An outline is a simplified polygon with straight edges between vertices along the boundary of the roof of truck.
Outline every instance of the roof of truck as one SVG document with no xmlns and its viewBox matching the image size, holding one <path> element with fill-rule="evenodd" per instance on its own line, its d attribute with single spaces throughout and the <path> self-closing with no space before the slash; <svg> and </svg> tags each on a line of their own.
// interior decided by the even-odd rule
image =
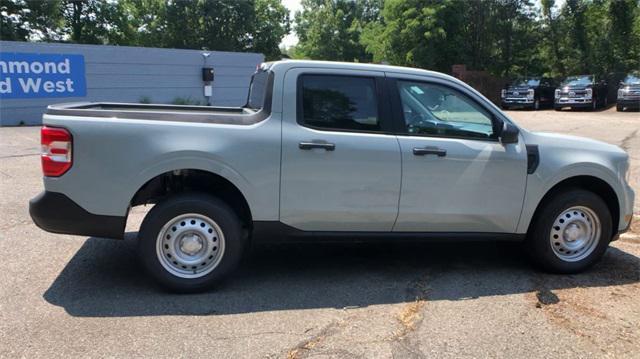
<svg viewBox="0 0 640 359">
<path fill-rule="evenodd" d="M 269 68 L 277 71 L 282 69 L 286 70 L 290 68 L 297 67 L 322 68 L 343 69 L 348 69 L 370 71 L 377 71 L 398 73 L 413 74 L 423 76 L 428 76 L 451 80 L 459 81 L 459 80 L 449 75 L 439 72 L 409 67 L 393 66 L 384 64 L 366 63 L 339 62 L 335 61 L 300 60 L 287 60 L 283 60 L 265 63 Z"/>
</svg>

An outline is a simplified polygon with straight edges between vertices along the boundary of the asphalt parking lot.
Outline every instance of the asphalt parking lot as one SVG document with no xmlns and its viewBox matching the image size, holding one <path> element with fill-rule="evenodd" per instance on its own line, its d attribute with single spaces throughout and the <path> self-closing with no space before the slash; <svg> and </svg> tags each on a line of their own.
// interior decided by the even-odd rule
<svg viewBox="0 0 640 359">
<path fill-rule="evenodd" d="M 233 278 L 215 291 L 194 295 L 176 295 L 163 292 L 142 273 L 135 256 L 135 230 L 142 213 L 139 209 L 128 223 L 129 236 L 123 241 L 50 234 L 37 229 L 28 216 L 27 201 L 42 190 L 39 157 L 39 128 L 0 128 L 0 357 L 140 357 L 222 357 L 227 358 L 382 357 L 414 358 L 433 357 L 640 357 L 640 226 L 637 218 L 632 230 L 612 245 L 600 264 L 584 274 L 563 276 L 540 273 L 529 265 L 517 245 L 506 243 L 331 245 L 286 245 L 256 247 Z M 632 159 L 631 183 L 640 194 L 640 113 L 617 113 L 614 108 L 599 112 L 511 111 L 507 112 L 524 128 L 587 136 L 625 147 Z M 637 194 L 634 212 L 640 216 L 640 198 Z"/>
</svg>

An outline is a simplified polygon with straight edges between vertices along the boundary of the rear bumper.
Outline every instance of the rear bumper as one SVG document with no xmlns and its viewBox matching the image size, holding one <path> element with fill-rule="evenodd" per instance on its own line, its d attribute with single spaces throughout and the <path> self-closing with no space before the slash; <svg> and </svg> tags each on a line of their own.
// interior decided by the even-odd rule
<svg viewBox="0 0 640 359">
<path fill-rule="evenodd" d="M 39 228 L 52 233 L 91 236 L 122 239 L 124 235 L 124 231 L 126 223 L 126 217 L 96 215 L 88 212 L 64 194 L 55 192 L 45 191 L 29 201 L 29 212 L 32 219 Z"/>
</svg>

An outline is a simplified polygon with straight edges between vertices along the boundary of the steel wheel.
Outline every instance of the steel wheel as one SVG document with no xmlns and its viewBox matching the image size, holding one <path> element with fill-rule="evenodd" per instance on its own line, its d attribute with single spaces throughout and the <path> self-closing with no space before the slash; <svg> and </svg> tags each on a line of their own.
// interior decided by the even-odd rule
<svg viewBox="0 0 640 359">
<path fill-rule="evenodd" d="M 565 210 L 556 218 L 550 231 L 549 238 L 550 244 L 554 254 L 563 261 L 570 262 L 580 261 L 591 254 L 597 246 L 600 240 L 602 229 L 600 220 L 594 211 L 588 207 L 580 206 L 575 206 Z"/>
<path fill-rule="evenodd" d="M 160 231 L 156 240 L 156 254 L 161 265 L 172 275 L 182 278 L 199 278 L 205 276 L 216 268 L 224 255 L 225 245 L 225 238 L 219 225 L 210 218 L 200 214 L 188 213 L 176 217 L 167 222 Z"/>
</svg>

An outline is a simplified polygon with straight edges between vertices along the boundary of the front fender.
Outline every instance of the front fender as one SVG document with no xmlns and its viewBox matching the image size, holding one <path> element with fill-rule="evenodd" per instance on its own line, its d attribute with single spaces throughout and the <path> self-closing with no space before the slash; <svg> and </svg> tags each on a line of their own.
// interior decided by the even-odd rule
<svg viewBox="0 0 640 359">
<path fill-rule="evenodd" d="M 571 178 L 583 176 L 588 176 L 597 178 L 605 182 L 612 188 L 616 195 L 620 210 L 620 219 L 623 215 L 624 204 L 620 201 L 625 198 L 625 193 L 616 172 L 606 166 L 597 163 L 589 162 L 581 162 L 579 163 L 574 163 L 552 170 L 548 169 L 542 169 L 533 174 L 528 176 L 527 185 L 523 207 L 519 222 L 517 228 L 517 233 L 526 233 L 537 208 L 542 200 L 549 191 L 562 182 Z"/>
</svg>

